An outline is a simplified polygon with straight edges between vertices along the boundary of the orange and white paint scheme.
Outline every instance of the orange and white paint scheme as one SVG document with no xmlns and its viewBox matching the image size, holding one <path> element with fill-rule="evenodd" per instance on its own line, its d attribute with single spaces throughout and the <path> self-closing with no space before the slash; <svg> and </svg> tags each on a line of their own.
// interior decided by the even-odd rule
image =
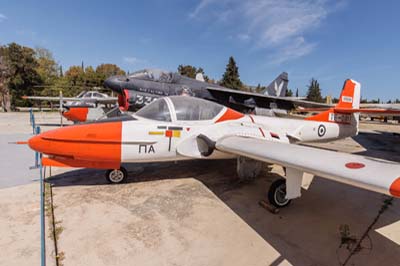
<svg viewBox="0 0 400 266">
<path fill-rule="evenodd" d="M 286 182 L 271 186 L 269 199 L 273 205 L 280 207 L 286 206 L 290 200 L 300 196 L 303 174 L 308 173 L 393 196 L 400 197 L 400 165 L 356 155 L 328 151 L 296 145 L 297 143 L 326 141 L 358 135 L 358 114 L 360 98 L 360 84 L 353 80 L 346 80 L 338 104 L 333 108 L 305 120 L 249 115 L 243 114 L 213 102 L 187 96 L 177 96 L 161 98 L 144 107 L 130 117 L 122 120 L 102 120 L 98 122 L 67 127 L 46 132 L 29 139 L 29 147 L 48 156 L 43 159 L 43 165 L 58 166 L 85 167 L 108 169 L 109 181 L 117 183 L 125 179 L 126 172 L 120 165 L 124 163 L 173 161 L 195 159 L 217 159 L 241 157 L 251 158 L 255 161 L 273 163 L 286 167 Z"/>
</svg>

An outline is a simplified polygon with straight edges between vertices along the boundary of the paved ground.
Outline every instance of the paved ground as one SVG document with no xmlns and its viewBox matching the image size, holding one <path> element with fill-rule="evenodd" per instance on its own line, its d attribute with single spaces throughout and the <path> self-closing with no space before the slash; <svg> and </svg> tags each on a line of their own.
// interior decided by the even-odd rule
<svg viewBox="0 0 400 266">
<path fill-rule="evenodd" d="M 110 186 L 105 183 L 102 170 L 76 170 L 57 175 L 50 180 L 53 186 L 56 219 L 63 229 L 58 242 L 60 251 L 65 253 L 64 265 L 266 265 L 339 265 L 349 257 L 348 265 L 400 265 L 400 200 L 393 200 L 391 205 L 379 215 L 386 198 L 379 194 L 322 179 L 316 178 L 308 191 L 303 191 L 303 196 L 277 215 L 273 215 L 258 205 L 259 200 L 264 198 L 269 185 L 277 175 L 266 171 L 252 184 L 238 184 L 235 179 L 235 160 L 218 161 L 193 161 L 173 163 L 130 165 L 130 182 L 124 185 Z M 0 189 L 0 230 L 5 237 L 0 238 L 0 250 L 6 250 L 8 256 L 0 255 L 0 265 L 35 265 L 39 254 L 32 251 L 38 248 L 38 208 L 35 202 L 37 195 L 28 186 L 38 186 L 34 183 L 12 188 Z M 356 137 L 356 141 L 350 139 L 318 145 L 331 149 L 362 153 L 393 160 L 400 161 L 399 136 L 390 132 L 400 133 L 400 127 L 391 125 L 362 124 L 363 133 Z M 360 250 L 353 254 L 349 254 L 348 248 L 364 235 Z M 349 228 L 349 236 L 343 244 L 339 228 Z M 280 169 L 275 166 L 274 171 L 279 173 Z M 0 129 L 2 119 L 0 113 Z M 371 224 L 373 229 L 367 230 Z"/>
<path fill-rule="evenodd" d="M 10 187 L 18 185 L 26 184 L 37 181 L 39 177 L 39 173 L 38 170 L 30 170 L 29 167 L 34 166 L 35 162 L 34 152 L 30 150 L 27 145 L 21 145 L 9 144 L 10 142 L 25 141 L 29 139 L 32 135 L 32 129 L 29 124 L 29 112 L 22 112 L 20 113 L 0 113 L 0 170 L 0 188 Z M 58 112 L 48 113 L 37 112 L 39 113 L 35 113 L 37 124 L 44 130 L 52 129 L 59 125 L 60 120 Z"/>
</svg>

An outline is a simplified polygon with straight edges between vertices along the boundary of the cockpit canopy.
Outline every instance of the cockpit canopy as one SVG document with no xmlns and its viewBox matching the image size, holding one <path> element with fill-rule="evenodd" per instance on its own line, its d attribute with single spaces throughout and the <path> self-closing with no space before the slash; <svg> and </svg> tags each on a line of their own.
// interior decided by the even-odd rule
<svg viewBox="0 0 400 266">
<path fill-rule="evenodd" d="M 149 104 L 136 112 L 136 116 L 142 117 L 148 119 L 160 121 L 164 121 L 169 122 L 174 120 L 181 121 L 211 120 L 212 120 L 225 108 L 221 105 L 216 103 L 193 97 L 185 96 L 172 96 L 170 97 L 161 98 Z"/>
<path fill-rule="evenodd" d="M 146 70 L 141 70 L 133 73 L 128 77 L 131 78 L 146 80 L 149 80 L 157 82 L 164 82 L 171 83 L 173 80 L 175 73 L 158 69 L 144 69 Z"/>
</svg>

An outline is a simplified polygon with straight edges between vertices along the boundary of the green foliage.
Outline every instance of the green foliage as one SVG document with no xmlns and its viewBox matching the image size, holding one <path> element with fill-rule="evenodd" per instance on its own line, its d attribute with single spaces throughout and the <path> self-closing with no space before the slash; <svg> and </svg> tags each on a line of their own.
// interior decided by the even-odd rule
<svg viewBox="0 0 400 266">
<path fill-rule="evenodd" d="M 196 78 L 196 74 L 200 73 L 203 74 L 204 80 L 207 82 L 209 82 L 209 80 L 208 76 L 205 75 L 203 68 L 200 67 L 198 68 L 195 67 L 190 65 L 179 65 L 178 67 L 178 71 L 181 75 L 189 77 L 194 79 Z"/>
<path fill-rule="evenodd" d="M 5 54 L 6 52 L 6 48 L 2 46 L 0 46 L 0 100 L 2 108 L 5 111 L 11 111 L 10 95 L 8 87 L 8 82 L 10 78 L 10 71 L 9 64 L 7 58 Z"/>
<path fill-rule="evenodd" d="M 220 85 L 229 88 L 237 90 L 241 90 L 243 87 L 243 85 L 240 79 L 239 74 L 238 68 L 235 61 L 233 57 L 231 56 L 227 65 L 225 73 L 223 75 L 222 80 Z"/>
<path fill-rule="evenodd" d="M 9 70 L 10 77 L 7 83 L 7 86 L 10 92 L 11 96 L 11 106 L 30 106 L 31 102 L 21 99 L 21 96 L 25 95 L 29 95 L 33 94 L 33 86 L 42 84 L 41 78 L 37 71 L 38 63 L 35 57 L 35 51 L 31 48 L 22 46 L 15 43 L 12 43 L 7 46 L 3 47 L 3 55 L 6 59 L 7 63 L 7 67 Z"/>
<path fill-rule="evenodd" d="M 259 93 L 266 89 L 268 89 L 264 86 L 261 86 L 260 83 L 258 83 L 256 89 L 255 87 L 255 92 Z"/>
<path fill-rule="evenodd" d="M 103 84 L 104 80 L 110 77 L 110 76 L 119 75 L 125 75 L 126 73 L 116 65 L 114 64 L 102 64 L 98 66 L 97 66 L 95 71 L 97 75 L 99 86 L 100 86 Z"/>
<path fill-rule="evenodd" d="M 47 49 L 39 47 L 35 49 L 35 56 L 37 63 L 37 65 L 36 70 L 40 77 L 43 84 L 45 85 L 49 85 L 54 83 L 54 82 L 58 77 L 58 65 L 55 61 L 51 52 Z"/>
<path fill-rule="evenodd" d="M 324 100 L 321 94 L 321 91 L 320 86 L 317 80 L 313 78 L 312 78 L 310 82 L 310 85 L 308 85 L 307 100 L 317 102 L 324 102 Z"/>
<path fill-rule="evenodd" d="M 40 48 L 33 49 L 19 45 L 14 42 L 6 46 L 0 46 L 0 97 L 1 105 L 8 110 L 8 106 L 31 106 L 32 102 L 22 99 L 21 96 L 26 95 L 58 96 L 61 89 L 64 96 L 74 96 L 82 91 L 102 86 L 105 79 L 113 75 L 125 75 L 124 71 L 114 64 L 101 64 L 94 69 L 91 65 L 84 68 L 83 60 L 81 66 L 72 66 L 64 73 L 61 65 L 58 65 L 50 51 L 44 48 Z"/>
<path fill-rule="evenodd" d="M 291 89 L 287 89 L 289 90 L 286 90 L 285 96 L 290 97 L 294 96 L 293 95 L 293 91 Z"/>
</svg>

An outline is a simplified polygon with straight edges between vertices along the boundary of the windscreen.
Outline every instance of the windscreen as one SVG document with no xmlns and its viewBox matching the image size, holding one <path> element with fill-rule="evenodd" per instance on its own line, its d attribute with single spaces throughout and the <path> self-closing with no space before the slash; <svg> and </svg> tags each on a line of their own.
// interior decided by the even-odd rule
<svg viewBox="0 0 400 266">
<path fill-rule="evenodd" d="M 176 115 L 178 120 L 211 120 L 218 115 L 223 108 L 223 106 L 213 102 L 193 97 L 185 96 L 174 96 L 170 98 L 175 108 Z"/>
<path fill-rule="evenodd" d="M 148 70 L 141 70 L 136 72 L 135 72 L 129 75 L 129 78 L 133 78 L 137 79 L 148 80 L 150 79 L 149 74 L 147 71 Z"/>
<path fill-rule="evenodd" d="M 135 113 L 137 114 L 135 115 L 145 118 L 153 120 L 162 121 L 171 121 L 171 117 L 169 109 L 167 104 L 165 100 L 163 99 L 159 99 L 147 105 Z"/>
</svg>

